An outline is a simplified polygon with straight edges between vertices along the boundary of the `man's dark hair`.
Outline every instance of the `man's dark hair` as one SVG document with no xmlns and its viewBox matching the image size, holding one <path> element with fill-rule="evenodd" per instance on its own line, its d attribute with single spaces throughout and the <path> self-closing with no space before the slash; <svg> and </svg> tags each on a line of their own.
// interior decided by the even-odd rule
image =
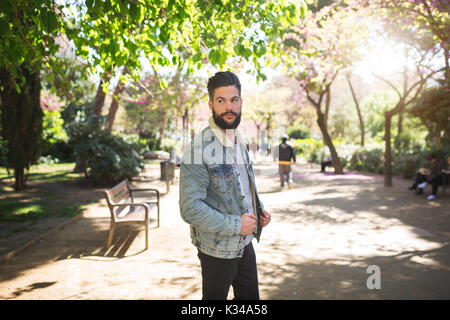
<svg viewBox="0 0 450 320">
<path fill-rule="evenodd" d="M 241 85 L 238 77 L 233 73 L 229 71 L 224 71 L 226 72 L 218 72 L 212 77 L 208 80 L 208 82 L 207 87 L 210 100 L 213 101 L 214 95 L 214 90 L 217 88 L 227 86 L 236 86 L 238 90 L 239 94 L 240 97 L 241 95 Z"/>
<path fill-rule="evenodd" d="M 437 155 L 434 153 L 430 153 L 427 158 L 429 159 L 427 160 L 438 159 Z"/>
</svg>

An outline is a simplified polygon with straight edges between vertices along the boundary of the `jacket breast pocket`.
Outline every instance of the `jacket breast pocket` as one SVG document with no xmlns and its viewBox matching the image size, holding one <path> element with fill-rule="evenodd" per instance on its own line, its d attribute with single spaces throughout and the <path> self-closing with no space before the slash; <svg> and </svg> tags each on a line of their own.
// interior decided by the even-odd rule
<svg viewBox="0 0 450 320">
<path fill-rule="evenodd" d="M 209 168 L 211 175 L 212 182 L 215 190 L 218 194 L 225 195 L 231 187 L 232 179 L 234 170 L 232 165 L 224 164 Z"/>
</svg>

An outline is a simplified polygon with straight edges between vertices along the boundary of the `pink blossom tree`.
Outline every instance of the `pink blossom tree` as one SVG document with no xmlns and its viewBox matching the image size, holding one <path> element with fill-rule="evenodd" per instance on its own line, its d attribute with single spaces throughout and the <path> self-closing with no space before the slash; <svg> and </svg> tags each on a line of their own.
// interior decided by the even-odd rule
<svg viewBox="0 0 450 320">
<path fill-rule="evenodd" d="M 315 108 L 317 116 L 317 123 L 321 131 L 324 143 L 328 148 L 333 159 L 333 164 L 336 174 L 343 174 L 343 168 L 335 147 L 327 129 L 327 121 L 331 100 L 331 86 L 336 79 L 339 73 L 345 73 L 352 65 L 356 61 L 361 58 L 359 47 L 362 41 L 368 36 L 368 22 L 365 18 L 365 9 L 351 6 L 340 7 L 333 5 L 323 8 L 315 13 L 311 12 L 296 26 L 291 29 L 284 39 L 283 44 L 286 48 L 286 55 L 282 55 L 282 60 L 287 66 L 287 74 L 296 79 L 306 98 Z"/>
<path fill-rule="evenodd" d="M 449 2 L 445 0 L 434 0 L 430 1 L 422 0 L 390 0 L 386 1 L 374 0 L 362 0 L 362 4 L 372 12 L 373 19 L 377 19 L 382 28 L 382 35 L 395 46 L 400 44 L 405 56 L 405 63 L 399 74 L 401 81 L 397 83 L 386 77 L 375 74 L 375 76 L 392 88 L 397 95 L 398 99 L 394 107 L 385 112 L 385 148 L 384 185 L 388 187 L 392 186 L 392 160 L 391 129 L 392 117 L 399 116 L 399 127 L 401 127 L 401 114 L 406 108 L 414 103 L 433 78 L 436 80 L 444 78 L 444 83 L 449 83 L 450 70 L 449 65 L 449 49 L 448 36 L 450 29 L 448 14 Z"/>
</svg>

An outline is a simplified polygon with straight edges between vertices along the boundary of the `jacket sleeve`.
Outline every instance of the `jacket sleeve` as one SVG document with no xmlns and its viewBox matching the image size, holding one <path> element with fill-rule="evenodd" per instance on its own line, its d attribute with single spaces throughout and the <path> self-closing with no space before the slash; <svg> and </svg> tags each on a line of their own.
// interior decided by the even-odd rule
<svg viewBox="0 0 450 320">
<path fill-rule="evenodd" d="M 225 235 L 235 235 L 240 233 L 242 222 L 239 216 L 224 214 L 214 209 L 205 202 L 207 194 L 207 189 L 210 183 L 209 172 L 204 163 L 200 164 L 192 164 L 182 161 L 180 169 L 180 198 L 179 203 L 181 216 L 184 221 L 206 232 L 214 232 Z"/>
<path fill-rule="evenodd" d="M 442 163 L 439 159 L 436 163 L 431 166 L 430 170 L 430 174 L 429 179 L 431 180 L 435 179 L 439 174 L 440 176 L 441 171 L 444 167 L 443 162 Z"/>
</svg>

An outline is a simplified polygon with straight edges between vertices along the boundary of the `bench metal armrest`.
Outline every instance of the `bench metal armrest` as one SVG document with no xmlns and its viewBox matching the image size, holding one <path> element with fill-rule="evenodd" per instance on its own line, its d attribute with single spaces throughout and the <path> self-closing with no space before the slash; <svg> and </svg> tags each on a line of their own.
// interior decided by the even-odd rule
<svg viewBox="0 0 450 320">
<path fill-rule="evenodd" d="M 147 204 L 146 203 L 142 203 L 136 202 L 138 203 L 131 202 L 127 202 L 129 203 L 112 204 L 111 205 L 111 210 L 113 207 L 117 207 L 134 206 L 143 206 L 145 209 L 146 220 L 148 218 L 149 210 L 149 208 Z"/>
<path fill-rule="evenodd" d="M 158 204 L 159 202 L 160 194 L 159 190 L 158 190 L 154 188 L 129 188 L 129 190 L 131 193 L 141 191 L 152 191 L 156 192 Z"/>
<path fill-rule="evenodd" d="M 130 188 L 128 189 L 132 192 L 137 191 L 156 191 L 154 192 L 159 193 L 159 190 L 154 188 Z"/>
</svg>

